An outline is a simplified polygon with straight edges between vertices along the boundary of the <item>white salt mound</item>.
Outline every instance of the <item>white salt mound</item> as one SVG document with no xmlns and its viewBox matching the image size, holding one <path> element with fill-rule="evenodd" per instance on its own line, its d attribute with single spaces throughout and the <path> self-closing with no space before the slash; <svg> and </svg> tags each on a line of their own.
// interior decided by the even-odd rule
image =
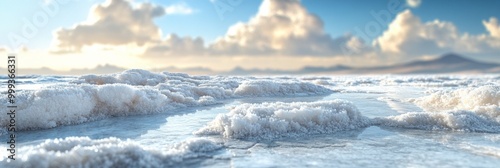
<svg viewBox="0 0 500 168">
<path fill-rule="evenodd" d="M 224 77 L 220 76 L 190 76 L 186 74 L 164 72 L 159 74 L 143 70 L 128 70 L 121 73 L 106 75 L 86 75 L 68 84 L 60 84 L 35 90 L 27 90 L 19 91 L 16 96 L 17 113 L 16 118 L 16 129 L 19 131 L 51 128 L 63 125 L 77 124 L 102 119 L 108 117 L 134 115 L 166 112 L 181 108 L 203 106 L 216 104 L 222 100 L 230 98 L 246 97 L 279 96 L 322 95 L 332 93 L 329 89 L 310 83 L 295 80 L 291 81 L 279 80 L 272 81 L 253 78 Z M 9 123 L 9 115 L 0 115 L 0 127 L 6 127 Z M 0 100 L 7 106 L 7 98 L 2 96 Z M 8 113 L 6 108 L 1 112 Z"/>
<path fill-rule="evenodd" d="M 0 162 L 0 167 L 37 167 L 41 168 L 56 167 L 101 167 L 105 168 L 112 167 L 158 167 L 181 166 L 186 160 L 201 159 L 212 156 L 210 153 L 220 149 L 221 146 L 209 140 L 203 139 L 191 139 L 164 149 L 152 149 L 146 148 L 130 140 L 123 141 L 123 140 L 112 138 L 93 140 L 87 137 L 69 137 L 64 139 L 59 139 L 47 140 L 39 145 L 23 147 L 22 151 L 14 162 L 9 159 L 5 159 Z"/>
<path fill-rule="evenodd" d="M 16 119 L 16 130 L 28 130 L 50 128 L 62 125 L 78 124 L 108 117 L 155 113 L 162 111 L 191 106 L 197 106 L 216 103 L 214 102 L 209 102 L 210 98 L 197 99 L 190 97 L 184 97 L 180 100 L 151 88 L 135 88 L 128 85 L 116 84 L 99 86 L 85 85 L 75 85 L 53 86 L 34 91 L 28 91 L 17 96 L 18 104 Z M 1 126 L 8 125 L 8 115 L 5 115 L 0 118 Z"/>
<path fill-rule="evenodd" d="M 293 95 L 297 96 L 318 95 L 327 94 L 332 92 L 332 91 L 322 86 L 321 86 L 306 82 L 302 82 L 292 81 L 293 82 L 285 81 L 280 81 L 258 80 L 256 81 L 248 81 L 244 82 L 236 89 L 234 93 L 238 96 L 249 97 L 276 96 L 286 96 Z"/>
<path fill-rule="evenodd" d="M 294 136 L 302 134 L 308 134 L 329 133 L 338 131 L 355 129 L 365 127 L 371 124 L 369 119 L 361 115 L 357 108 L 350 102 L 338 99 L 330 101 L 283 103 L 284 102 L 256 104 L 243 104 L 236 107 L 226 114 L 220 114 L 211 122 L 205 127 L 195 132 L 195 134 L 204 135 L 219 134 L 227 138 L 248 139 L 246 138 L 270 139 L 285 136 Z"/>
<path fill-rule="evenodd" d="M 476 87 L 464 88 L 451 91 L 439 91 L 428 96 L 411 100 L 416 104 L 422 108 L 427 111 L 432 111 L 455 110 L 473 110 L 481 106 L 490 106 L 488 105 L 500 106 L 500 86 L 484 86 L 480 87 Z"/>
<path fill-rule="evenodd" d="M 164 74 L 154 73 L 149 71 L 137 69 L 130 69 L 132 70 L 127 70 L 121 73 L 114 74 L 98 75 L 85 75 L 80 77 L 75 83 L 85 83 L 102 85 L 103 84 L 110 84 L 119 83 L 133 85 L 145 85 L 154 86 L 165 81 L 168 76 Z"/>
<path fill-rule="evenodd" d="M 387 126 L 406 128 L 432 130 L 450 130 L 459 131 L 482 132 L 500 132 L 500 86 L 484 86 L 476 88 L 464 88 L 451 91 L 439 91 L 428 96 L 423 97 L 411 100 L 427 112 L 411 113 L 376 119 L 377 123 Z"/>
<path fill-rule="evenodd" d="M 478 132 L 487 132 L 496 133 L 500 132 L 500 122 L 493 118 L 470 111 L 450 111 L 446 112 L 438 112 L 434 113 L 426 112 L 418 112 L 402 114 L 397 116 L 393 116 L 384 118 L 378 118 L 374 119 L 374 122 L 384 126 L 396 127 L 401 128 L 419 129 L 426 130 L 450 130 L 455 131 Z"/>
</svg>

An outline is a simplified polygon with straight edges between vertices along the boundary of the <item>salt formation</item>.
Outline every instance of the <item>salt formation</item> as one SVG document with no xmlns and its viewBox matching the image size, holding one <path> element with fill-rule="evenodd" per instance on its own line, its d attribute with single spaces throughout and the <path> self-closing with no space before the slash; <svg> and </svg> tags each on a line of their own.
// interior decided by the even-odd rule
<svg viewBox="0 0 500 168">
<path fill-rule="evenodd" d="M 252 104 L 243 104 L 236 107 L 226 114 L 222 114 L 217 117 L 205 127 L 195 132 L 195 134 L 202 135 L 219 134 L 225 137 L 242 139 L 251 138 L 257 138 L 270 139 L 285 136 L 293 136 L 303 134 L 307 134 L 330 133 L 338 131 L 355 129 L 365 127 L 370 125 L 370 120 L 361 115 L 357 108 L 350 102 L 338 99 L 332 101 L 284 103 L 280 102 L 274 103 Z"/>
<path fill-rule="evenodd" d="M 271 80 L 251 78 L 212 76 L 190 76 L 186 74 L 164 72 L 159 74 L 143 70 L 128 70 L 121 73 L 108 75 L 85 75 L 70 83 L 54 85 L 35 90 L 23 90 L 17 93 L 16 101 L 17 108 L 16 123 L 17 130 L 28 130 L 52 128 L 58 126 L 76 124 L 102 119 L 107 117 L 122 116 L 167 112 L 181 108 L 203 106 L 216 104 L 221 100 L 230 98 L 272 96 L 290 96 L 323 95 L 333 92 L 323 87 L 306 82 L 295 80 Z M 5 126 L 9 125 L 8 115 L 0 115 L 0 125 Z M 2 102 L 7 102 L 6 97 L 1 97 Z"/>
<path fill-rule="evenodd" d="M 39 145 L 23 147 L 20 156 L 17 160 L 4 160 L 0 163 L 0 167 L 37 167 L 41 168 L 56 167 L 150 167 L 180 166 L 179 165 L 189 160 L 205 158 L 211 156 L 211 152 L 221 149 L 223 147 L 214 142 L 206 139 L 191 139 L 163 149 L 154 149 L 146 148 L 135 142 L 130 140 L 122 140 L 115 138 L 109 138 L 94 140 L 87 137 L 69 137 L 64 139 L 55 139 L 47 140 Z"/>
</svg>

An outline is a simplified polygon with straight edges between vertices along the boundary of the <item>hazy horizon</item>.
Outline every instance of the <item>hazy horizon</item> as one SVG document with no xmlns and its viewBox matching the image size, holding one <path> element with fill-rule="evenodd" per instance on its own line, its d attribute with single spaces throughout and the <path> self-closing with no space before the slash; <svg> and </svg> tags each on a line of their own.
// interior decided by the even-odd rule
<svg viewBox="0 0 500 168">
<path fill-rule="evenodd" d="M 246 69 L 238 66 L 226 71 L 216 71 L 209 68 L 201 67 L 180 68 L 173 66 L 161 68 L 145 69 L 154 72 L 173 72 L 184 73 L 192 75 L 351 75 L 374 74 L 485 74 L 500 73 L 500 64 L 483 62 L 467 58 L 463 56 L 453 53 L 448 53 L 437 58 L 412 61 L 394 65 L 366 67 L 351 67 L 340 64 L 331 66 L 305 66 L 299 69 L 286 70 L 266 68 L 267 69 L 257 69 L 259 68 Z M 31 69 L 24 68 L 17 73 L 27 75 L 39 74 L 37 75 L 74 75 L 97 74 L 104 74 L 121 73 L 127 70 L 126 68 L 107 64 L 103 65 L 98 65 L 94 68 L 72 69 L 68 71 L 58 71 L 47 67 Z"/>
</svg>

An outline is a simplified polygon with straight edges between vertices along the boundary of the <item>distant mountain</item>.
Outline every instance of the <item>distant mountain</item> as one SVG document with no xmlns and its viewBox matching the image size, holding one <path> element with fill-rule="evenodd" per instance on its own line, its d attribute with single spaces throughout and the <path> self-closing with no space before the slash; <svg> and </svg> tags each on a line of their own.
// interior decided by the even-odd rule
<svg viewBox="0 0 500 168">
<path fill-rule="evenodd" d="M 470 59 L 464 58 L 465 57 L 452 53 L 448 53 L 450 54 L 446 54 L 438 58 L 433 60 L 421 61 L 416 61 L 409 63 L 403 65 L 408 66 L 409 66 L 434 65 L 454 64 L 476 63 L 479 63 L 475 61 Z"/>
<path fill-rule="evenodd" d="M 220 74 L 227 75 L 250 75 L 248 74 L 255 75 L 266 75 L 283 74 L 289 74 L 293 73 L 292 71 L 288 71 L 269 69 L 255 69 L 257 68 L 251 69 L 245 69 L 241 67 L 238 66 L 229 71 L 220 73 Z"/>
<path fill-rule="evenodd" d="M 313 74 L 428 74 L 451 73 L 500 73 L 500 64 L 496 63 L 488 63 L 476 61 L 454 53 L 449 53 L 432 60 L 424 60 L 414 61 L 407 63 L 389 66 L 385 66 L 364 68 L 358 68 L 342 65 L 338 65 L 327 67 L 306 66 L 301 69 L 295 70 L 257 69 L 245 69 L 241 67 L 236 67 L 229 71 L 221 72 L 202 67 L 183 68 L 171 67 L 152 69 L 148 70 L 159 72 L 163 71 L 174 72 L 180 72 L 197 75 L 290 75 Z M 65 75 L 99 74 L 105 74 L 122 72 L 127 69 L 107 64 L 105 65 L 99 65 L 91 69 L 73 69 L 69 71 L 56 71 L 46 67 L 37 69 L 21 69 L 17 72 L 21 74 L 40 74 L 44 75 L 48 74 Z M 0 70 L 5 70 L 5 68 L 0 68 Z"/>
<path fill-rule="evenodd" d="M 364 68 L 356 68 L 343 65 L 339 65 L 328 67 L 321 67 L 307 66 L 299 70 L 293 71 L 284 71 L 268 69 L 263 70 L 255 69 L 250 69 L 248 70 L 238 67 L 226 73 L 231 75 L 260 74 L 428 74 L 451 73 L 500 73 L 500 64 L 479 62 L 454 53 L 449 53 L 432 60 L 423 60 L 415 61 L 403 64 L 399 64 L 390 66 L 384 66 Z"/>
<path fill-rule="evenodd" d="M 497 73 L 495 69 L 500 67 L 500 64 L 479 62 L 471 59 L 466 58 L 460 55 L 452 53 L 448 53 L 438 58 L 431 60 L 414 61 L 409 63 L 398 65 L 372 68 L 358 69 L 358 72 L 369 71 L 369 73 L 385 73 L 408 74 L 426 74 L 449 73 Z"/>
<path fill-rule="evenodd" d="M 307 66 L 302 68 L 298 70 L 294 70 L 288 71 L 284 70 L 266 69 L 245 69 L 241 67 L 238 66 L 231 70 L 223 73 L 223 74 L 228 75 L 250 75 L 248 74 L 255 75 L 283 75 L 288 74 L 292 75 L 303 74 L 326 73 L 346 70 L 349 70 L 353 68 L 347 66 L 341 65 L 337 65 L 335 66 L 327 67 L 323 67 Z"/>
</svg>

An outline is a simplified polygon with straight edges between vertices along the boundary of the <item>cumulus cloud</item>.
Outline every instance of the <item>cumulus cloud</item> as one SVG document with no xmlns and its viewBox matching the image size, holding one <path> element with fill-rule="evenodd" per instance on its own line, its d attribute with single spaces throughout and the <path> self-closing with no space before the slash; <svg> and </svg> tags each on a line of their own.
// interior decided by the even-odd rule
<svg viewBox="0 0 500 168">
<path fill-rule="evenodd" d="M 97 44 L 113 46 L 132 44 L 144 47 L 144 56 L 183 56 L 206 55 L 216 56 L 223 55 L 231 55 L 248 56 L 261 55 L 270 56 L 274 55 L 295 56 L 330 56 L 343 55 L 347 51 L 354 51 L 358 53 L 364 51 L 367 47 L 363 41 L 350 34 L 334 38 L 324 31 L 324 25 L 320 18 L 308 12 L 306 8 L 297 0 L 264 0 L 261 5 L 257 14 L 248 21 L 235 24 L 228 29 L 227 33 L 211 44 L 205 45 L 203 39 L 192 37 L 179 37 L 175 33 L 162 38 L 160 29 L 154 24 L 153 19 L 167 14 L 188 14 L 194 11 L 183 3 L 164 8 L 148 3 L 141 3 L 136 6 L 125 0 L 109 0 L 104 3 L 93 7 L 88 20 L 68 29 L 61 29 L 55 32 L 56 41 L 55 53 L 79 52 L 83 47 Z"/>
<path fill-rule="evenodd" d="M 375 42 L 383 52 L 394 53 L 398 54 L 403 53 L 407 53 L 422 54 L 420 50 L 421 48 L 425 48 L 426 52 L 439 50 L 441 48 L 447 48 L 446 44 L 456 39 L 457 33 L 457 29 L 452 23 L 437 21 L 426 23 L 422 23 L 420 19 L 412 14 L 408 9 L 397 15 L 397 16 L 393 22 L 389 24 L 388 29 L 379 37 L 375 41 Z"/>
<path fill-rule="evenodd" d="M 333 38 L 324 31 L 323 27 L 323 23 L 320 18 L 308 12 L 301 4 L 299 0 L 264 0 L 261 5 L 257 14 L 247 22 L 244 23 L 240 22 L 230 27 L 225 35 L 217 39 L 210 47 L 212 54 L 219 55 L 315 55 L 328 56 L 342 54 L 342 47 L 348 47 L 347 43 L 354 40 L 359 40 L 350 35 L 346 35 L 338 38 Z"/>
<path fill-rule="evenodd" d="M 363 41 L 358 38 L 348 34 L 337 38 L 333 38 L 323 30 L 324 25 L 320 18 L 310 13 L 301 4 L 299 0 L 264 0 L 261 5 L 257 14 L 248 21 L 238 23 L 230 27 L 224 36 L 219 38 L 214 42 L 205 47 L 202 39 L 198 38 L 186 37 L 182 38 L 172 35 L 160 42 L 148 46 L 144 54 L 146 56 L 199 55 L 222 56 L 271 56 L 275 55 L 292 56 L 331 56 L 340 55 L 347 51 L 363 51 L 366 47 Z"/>
<path fill-rule="evenodd" d="M 354 54 L 372 58 L 392 55 L 416 57 L 426 55 L 437 55 L 448 52 L 458 52 L 463 54 L 474 53 L 485 53 L 496 54 L 500 53 L 500 28 L 497 18 L 491 18 L 483 23 L 489 34 L 472 35 L 467 33 L 460 33 L 457 27 L 451 22 L 436 20 L 428 22 L 423 22 L 409 10 L 399 13 L 380 37 L 375 38 L 371 45 L 357 37 L 349 34 L 334 38 L 325 32 L 322 20 L 317 16 L 308 12 L 299 0 L 263 0 L 258 12 L 246 22 L 240 22 L 230 27 L 227 32 L 212 43 L 206 45 L 204 40 L 198 37 L 180 37 L 174 33 L 163 37 L 159 28 L 154 24 L 153 19 L 167 14 L 188 14 L 194 11 L 186 4 L 182 3 L 165 8 L 148 3 L 141 3 L 134 5 L 125 0 L 109 0 L 104 3 L 93 7 L 88 20 L 68 29 L 61 29 L 56 32 L 57 52 L 72 52 L 79 51 L 83 47 L 98 44 L 115 46 L 119 45 L 134 44 L 142 47 L 144 56 L 154 56 L 158 57 L 173 56 L 197 56 L 201 55 L 218 56 L 344 56 Z M 413 0 L 406 3 L 415 7 L 422 2 Z"/>
<path fill-rule="evenodd" d="M 422 2 L 421 0 L 406 0 L 406 2 L 409 7 L 416 8 L 420 6 Z"/>
<path fill-rule="evenodd" d="M 188 5 L 184 3 L 179 3 L 181 4 L 175 4 L 171 6 L 166 7 L 165 10 L 166 14 L 191 14 L 195 11 L 193 9 L 188 6 Z"/>
<path fill-rule="evenodd" d="M 124 0 L 108 0 L 103 4 L 97 5 L 92 8 L 88 22 L 78 24 L 72 28 L 66 29 L 60 29 L 55 32 L 57 46 L 56 51 L 59 52 L 70 52 L 79 51 L 82 47 L 95 44 L 114 45 L 118 45 L 134 43 L 141 46 L 147 42 L 158 40 L 161 36 L 161 30 L 154 24 L 153 19 L 165 14 L 165 9 L 162 7 L 153 5 L 149 3 L 144 3 L 137 7 L 133 7 L 130 3 Z"/>
<path fill-rule="evenodd" d="M 500 38 L 500 26 L 497 19 L 498 18 L 492 17 L 488 20 L 490 21 L 483 21 L 483 24 L 487 30 L 490 34 L 492 36 L 498 38 Z"/>
<path fill-rule="evenodd" d="M 436 20 L 424 23 L 416 16 L 412 14 L 410 10 L 405 10 L 398 15 L 385 32 L 379 37 L 375 39 L 374 43 L 375 47 L 385 54 L 391 54 L 405 56 L 416 56 L 441 54 L 447 52 L 472 53 L 476 53 L 480 52 L 485 53 L 499 53 L 500 51 L 498 48 L 499 43 L 499 39 L 495 38 L 499 30 L 495 18 L 489 19 L 491 20 L 482 22 L 489 31 L 491 35 L 482 34 L 480 35 L 461 34 L 453 23 L 444 21 Z"/>
<path fill-rule="evenodd" d="M 205 54 L 204 40 L 200 37 L 196 38 L 188 37 L 180 37 L 175 34 L 170 34 L 164 39 L 160 42 L 148 45 L 148 46 L 143 55 L 148 57 L 155 56 L 173 56 L 171 55 L 180 56 L 197 56 Z"/>
</svg>

